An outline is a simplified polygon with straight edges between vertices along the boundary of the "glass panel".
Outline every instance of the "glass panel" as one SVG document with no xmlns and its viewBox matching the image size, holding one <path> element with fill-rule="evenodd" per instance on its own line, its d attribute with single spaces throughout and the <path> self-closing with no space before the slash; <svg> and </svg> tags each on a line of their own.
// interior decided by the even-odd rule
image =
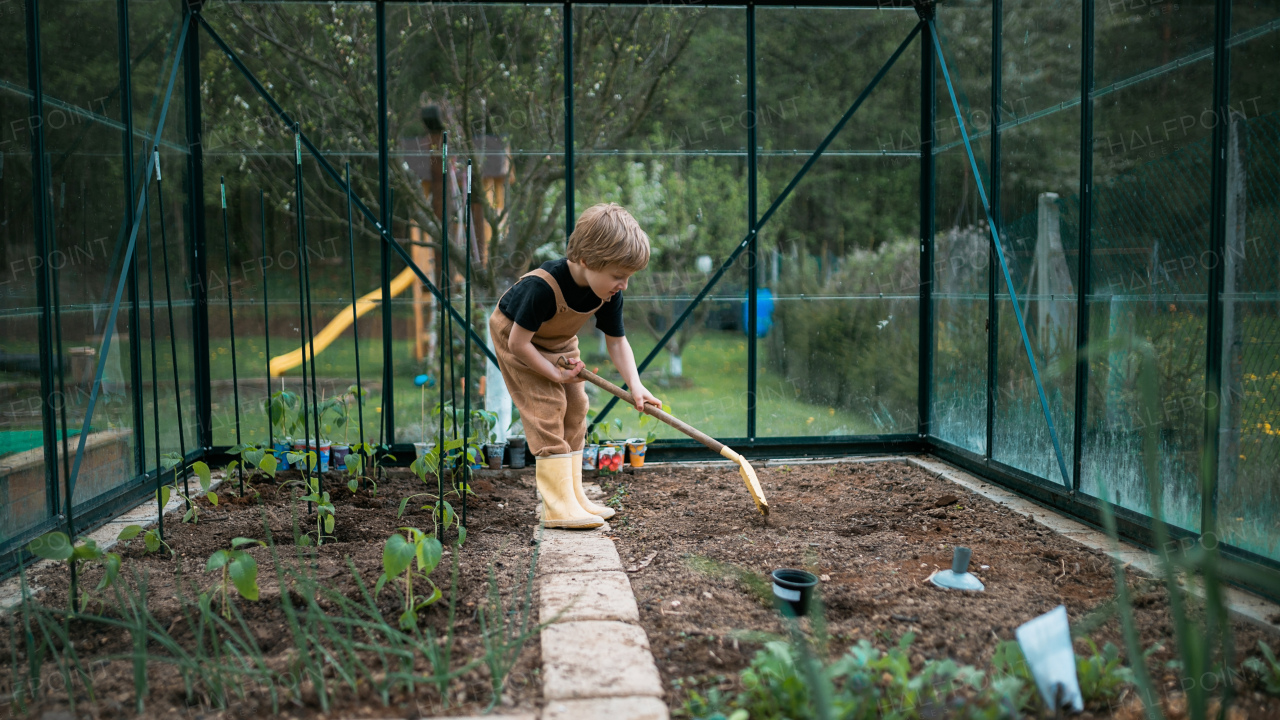
<svg viewBox="0 0 1280 720">
<path fill-rule="evenodd" d="M 1208 247 L 1211 111 L 1200 124 L 1201 113 L 1211 105 L 1212 62 L 1188 60 L 1211 46 L 1213 2 L 1181 2 L 1178 11 L 1149 16 L 1147 7 L 1136 14 L 1116 6 L 1098 16 L 1096 55 L 1099 88 L 1095 97 L 1094 216 L 1090 313 L 1091 343 L 1100 350 L 1090 365 L 1087 433 L 1083 441 L 1082 490 L 1144 514 L 1151 514 L 1147 485 L 1141 465 L 1141 443 L 1145 432 L 1158 432 L 1164 518 L 1191 531 L 1200 525 L 1199 461 L 1203 440 L 1204 343 L 1208 266 L 1200 261 Z M 1143 397 L 1138 380 L 1142 344 L 1154 348 L 1157 397 Z M 1185 60 L 1178 68 L 1158 63 Z"/>
<path fill-rule="evenodd" d="M 1078 2 L 1049 5 L 1033 1 L 1004 4 L 1001 116 L 1001 174 L 1002 244 L 1068 471 L 1072 468 L 1076 294 L 1078 270 L 1079 118 L 1081 8 Z M 998 324 L 997 380 L 992 457 L 1035 475 L 1069 486 L 1071 477 L 1062 477 L 1003 275 L 998 275 L 996 316 Z"/>
<path fill-rule="evenodd" d="M 1280 156 L 1280 86 L 1274 72 L 1276 58 L 1280 56 L 1280 10 L 1269 4 L 1238 1 L 1233 4 L 1233 28 L 1239 28 L 1231 50 L 1231 123 L 1228 138 L 1227 224 L 1222 304 L 1224 334 L 1218 501 L 1218 530 L 1231 545 L 1280 561 L 1280 490 L 1275 471 L 1280 462 L 1280 363 L 1275 349 L 1280 342 L 1280 251 L 1273 239 L 1280 235 L 1280 196 L 1273 170 Z M 1264 35 L 1256 35 L 1258 28 L 1274 28 Z"/>
<path fill-rule="evenodd" d="M 30 134 L 26 126 L 31 106 L 26 91 L 26 57 L 24 5 L 13 2 L 0 17 L 0 76 L 6 81 L 0 89 L 0 265 L 0 469 L 0 547 L 49 517 L 42 421 L 40 335 L 43 313 L 37 303 L 36 280 L 41 263 L 35 253 Z"/>
<path fill-rule="evenodd" d="M 316 435 L 314 402 L 327 409 L 319 414 L 321 439 L 344 444 L 379 440 L 382 381 L 381 238 L 360 207 L 361 201 L 377 218 L 378 204 L 375 14 L 370 4 L 342 4 L 329 7 L 243 3 L 206 14 L 210 22 L 316 146 L 340 179 L 350 162 L 354 199 L 349 233 L 346 190 L 304 147 L 302 157 L 306 239 L 305 263 L 299 242 L 294 133 L 221 52 L 204 61 L 205 161 L 210 253 L 210 338 L 214 444 L 234 444 L 237 437 L 237 408 L 240 440 L 260 443 Z M 316 336 L 314 395 L 310 359 L 306 366 L 308 415 L 293 427 L 269 428 L 263 405 L 270 394 L 284 389 L 303 395 L 302 345 Z M 373 305 L 358 304 L 359 321 L 351 323 L 352 300 L 372 293 Z M 226 180 L 226 230 L 224 235 L 219 183 Z M 228 292 L 234 308 L 234 368 Z M 363 406 L 357 404 L 353 387 L 358 384 L 366 392 Z M 274 43 L 259 42 L 265 34 L 277 39 Z M 356 353 L 356 330 L 359 334 L 359 374 Z"/>
<path fill-rule="evenodd" d="M 564 134 L 561 6 L 412 5 L 387 10 L 390 122 L 396 236 L 419 267 L 439 286 L 437 255 L 444 182 L 448 180 L 452 305 L 463 314 L 464 251 L 469 248 L 473 263 L 473 327 L 482 338 L 487 335 L 487 320 L 502 292 L 547 253 L 558 253 L 563 241 L 563 138 Z M 430 408 L 440 400 L 438 336 L 440 305 L 399 259 L 392 260 L 392 277 L 403 277 L 405 291 L 394 300 L 395 406 L 398 441 L 419 441 L 430 436 Z M 473 239 L 464 244 L 463 217 L 466 160 L 473 161 Z M 450 395 L 463 405 L 463 329 L 455 324 L 454 386 Z M 486 374 L 486 363 L 477 351 L 472 358 L 472 406 L 483 407 L 479 378 Z M 441 168 L 441 131 L 449 132 L 449 173 Z M 430 387 L 414 386 L 418 375 L 428 375 Z"/>
<path fill-rule="evenodd" d="M 991 239 L 943 72 L 937 71 L 935 223 L 935 261 L 933 271 L 934 325 L 933 394 L 930 429 L 933 436 L 976 453 L 986 452 L 988 276 Z M 989 188 L 990 70 L 991 2 L 971 2 L 939 11 L 937 24 L 942 50 L 984 185 Z"/>
<path fill-rule="evenodd" d="M 745 9 L 583 7 L 575 10 L 575 68 L 576 212 L 600 202 L 615 202 L 630 210 L 650 238 L 652 252 L 649 266 L 635 275 L 625 293 L 623 325 L 640 364 L 747 234 L 747 138 Z M 744 251 L 643 372 L 644 385 L 671 407 L 674 414 L 716 436 L 746 436 L 747 344 L 743 318 L 748 283 Z M 604 346 L 604 337 L 590 321 L 579 336 L 585 361 L 607 378 L 620 380 Z M 623 421 L 623 429 L 610 431 L 616 437 L 644 436 L 636 411 L 618 403 L 610 415 Z M 594 414 L 613 397 L 588 386 Z M 659 438 L 684 438 L 679 432 L 659 424 L 652 427 Z M 621 64 L 613 60 L 619 36 L 631 49 Z M 564 253 L 558 242 L 546 259 Z"/>
<path fill-rule="evenodd" d="M 83 427 L 110 309 L 124 269 L 122 265 L 128 239 L 123 218 L 125 183 L 121 153 L 119 70 L 116 26 L 117 5 L 109 0 L 92 0 L 77 6 L 54 5 L 41 8 L 42 68 L 45 95 L 44 128 L 47 151 L 45 162 L 49 179 L 47 240 L 54 295 L 55 351 L 62 357 L 56 382 L 61 402 L 57 419 L 61 433 L 68 436 L 58 449 L 68 454 L 68 462 L 60 464 L 60 482 L 64 487 L 81 438 L 69 436 Z M 72 499 L 76 506 L 122 485 L 136 474 L 128 306 L 122 302 L 104 367 L 101 387 Z M 66 32 L 66 28 L 88 22 L 97 31 L 87 35 Z"/>
<path fill-rule="evenodd" d="M 914 42 L 900 57 L 761 233 L 760 286 L 768 291 L 771 310 L 762 310 L 756 434 L 766 437 L 914 433 L 917 426 L 918 250 L 919 53 Z M 916 25 L 915 13 L 898 10 L 761 8 L 757 14 L 758 69 L 761 103 L 760 212 L 765 211 Z"/>
</svg>

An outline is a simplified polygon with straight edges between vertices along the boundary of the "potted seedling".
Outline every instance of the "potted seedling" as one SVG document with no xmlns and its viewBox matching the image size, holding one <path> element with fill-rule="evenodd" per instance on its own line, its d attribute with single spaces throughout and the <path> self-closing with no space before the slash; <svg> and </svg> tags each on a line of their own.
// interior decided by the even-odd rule
<svg viewBox="0 0 1280 720">
<path fill-rule="evenodd" d="M 521 420 L 517 417 L 508 428 L 507 446 L 509 455 L 508 464 L 512 469 L 524 468 L 526 464 L 525 459 L 527 442 Z"/>
<path fill-rule="evenodd" d="M 503 442 L 499 443 L 496 439 L 496 434 L 493 429 L 497 419 L 496 413 L 483 410 L 472 411 L 472 417 L 476 427 L 476 437 L 484 441 L 483 449 L 485 458 L 489 469 L 496 470 L 501 468 L 507 443 Z"/>
<path fill-rule="evenodd" d="M 645 431 L 644 437 L 633 437 L 626 440 L 627 459 L 631 467 L 640 467 L 644 465 L 647 446 L 657 438 L 656 427 L 659 421 L 651 415 L 641 413 L 639 419 L 640 430 Z M 670 406 L 663 404 L 662 410 L 670 413 Z"/>
<path fill-rule="evenodd" d="M 287 457 L 292 448 L 292 434 L 299 422 L 298 407 L 299 396 L 282 388 L 264 402 L 272 426 L 274 441 L 272 449 L 277 461 L 277 469 L 286 470 L 291 467 Z"/>
<path fill-rule="evenodd" d="M 329 467 L 340 468 L 345 468 L 344 458 L 350 451 L 350 446 L 346 442 L 334 442 L 338 430 L 346 427 L 349 419 L 347 410 L 346 395 L 342 395 L 326 399 L 321 403 L 320 416 L 322 439 L 330 446 L 326 463 L 322 452 L 322 471 Z"/>
<path fill-rule="evenodd" d="M 616 439 L 613 432 L 622 433 L 622 423 L 621 418 L 615 418 L 611 423 L 603 425 L 604 436 L 601 440 L 597 460 L 597 471 L 602 474 L 611 475 L 620 471 L 623 461 L 623 456 L 625 451 L 621 442 Z"/>
</svg>

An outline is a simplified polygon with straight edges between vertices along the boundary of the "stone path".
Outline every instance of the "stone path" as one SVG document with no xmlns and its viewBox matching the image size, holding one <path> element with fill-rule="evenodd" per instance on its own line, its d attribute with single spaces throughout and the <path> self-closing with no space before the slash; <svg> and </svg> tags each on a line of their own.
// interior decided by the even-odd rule
<svg viewBox="0 0 1280 720">
<path fill-rule="evenodd" d="M 542 720 L 605 718 L 609 720 L 668 720 L 660 676 L 652 657 L 646 633 L 639 624 L 639 613 L 635 598 L 613 541 L 605 535 L 609 526 L 590 531 L 542 530 L 538 567 L 541 622 L 550 624 L 541 631 L 544 706 Z"/>
</svg>

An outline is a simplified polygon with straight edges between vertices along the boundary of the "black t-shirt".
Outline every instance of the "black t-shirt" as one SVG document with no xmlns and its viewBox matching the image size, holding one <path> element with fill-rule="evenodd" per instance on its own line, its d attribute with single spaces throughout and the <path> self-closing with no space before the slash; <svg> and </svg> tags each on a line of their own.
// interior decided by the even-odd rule
<svg viewBox="0 0 1280 720">
<path fill-rule="evenodd" d="M 623 304 L 623 293 L 617 293 L 601 306 L 601 299 L 588 287 L 579 287 L 573 279 L 565 258 L 545 263 L 540 267 L 555 279 L 568 306 L 578 312 L 586 313 L 601 307 L 595 315 L 597 329 L 609 336 L 624 337 L 622 310 Z M 504 315 L 525 329 L 535 332 L 546 322 L 553 318 L 557 310 L 554 291 L 542 278 L 534 276 L 520 280 L 501 297 L 499 308 Z"/>
</svg>

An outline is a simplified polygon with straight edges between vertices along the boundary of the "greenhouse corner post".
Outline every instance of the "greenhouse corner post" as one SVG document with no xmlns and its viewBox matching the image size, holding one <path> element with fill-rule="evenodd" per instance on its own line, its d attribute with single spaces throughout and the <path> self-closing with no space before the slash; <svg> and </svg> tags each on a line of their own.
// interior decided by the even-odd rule
<svg viewBox="0 0 1280 720">
<path fill-rule="evenodd" d="M 394 407 L 392 301 L 390 289 L 391 270 L 389 249 L 385 238 L 391 231 L 393 214 L 390 205 L 389 161 L 388 142 L 388 107 L 386 53 L 386 21 L 384 4 L 380 2 L 375 5 L 378 123 L 378 160 L 379 212 L 385 241 L 379 243 L 380 253 L 382 341 L 383 355 L 382 382 L 382 444 L 393 445 L 395 438 Z"/>
<path fill-rule="evenodd" d="M 1089 365 L 1087 353 L 1089 340 L 1089 314 L 1088 297 L 1091 285 L 1092 203 L 1094 111 L 1093 101 L 1094 81 L 1094 2 L 1083 0 L 1082 5 L 1081 71 L 1081 133 L 1079 186 L 1080 190 L 1077 283 L 1077 325 L 1074 405 L 1073 474 L 1070 480 L 1072 493 L 1079 493 L 1082 481 L 1084 436 L 1087 425 L 1087 412 Z"/>
<path fill-rule="evenodd" d="M 991 9 L 992 14 L 990 104 L 990 159 L 989 198 L 994 226 L 992 231 L 1001 236 L 1003 227 L 1001 205 L 999 112 L 1001 97 L 1001 70 L 1002 0 L 992 0 Z M 998 279 L 994 246 L 988 245 L 988 316 L 987 339 L 987 386 L 985 416 L 986 427 L 985 459 L 993 459 L 995 418 L 998 382 L 998 360 L 999 316 L 997 298 Z"/>
<path fill-rule="evenodd" d="M 123 201 L 126 232 L 131 232 L 134 220 L 132 202 L 135 195 L 134 185 L 136 170 L 134 162 L 131 57 L 128 17 L 128 0 L 117 0 L 118 57 L 122 131 L 123 179 L 125 190 Z M 146 474 L 145 449 L 145 409 L 143 397 L 142 354 L 141 347 L 138 277 L 138 255 L 135 251 L 129 267 L 129 339 L 131 358 L 130 366 L 133 402 L 136 474 L 143 478 Z"/>
<path fill-rule="evenodd" d="M 183 59 L 187 141 L 188 205 L 190 216 L 190 239 L 191 259 L 190 280 L 193 303 L 192 321 L 194 356 L 194 378 L 198 451 L 201 456 L 213 446 L 210 389 L 210 346 L 208 334 L 207 258 L 204 196 L 202 138 L 199 28 L 197 18 L 202 5 L 198 2 L 188 8 L 188 38 Z"/>
<path fill-rule="evenodd" d="M 758 215 L 757 81 L 756 74 L 756 16 L 754 3 L 748 3 L 746 10 L 747 111 L 750 119 L 747 129 L 748 151 L 748 202 L 747 215 L 750 238 L 748 249 L 748 319 L 747 326 L 748 341 L 746 433 L 749 445 L 754 444 L 756 438 L 758 362 L 758 232 L 756 227 Z"/>
<path fill-rule="evenodd" d="M 918 351 L 919 355 L 918 398 L 918 439 L 927 441 L 930 431 L 933 353 L 933 307 L 932 303 L 935 207 L 935 168 L 936 70 L 932 43 L 922 34 L 920 39 L 921 49 L 920 103 L 921 107 L 919 132 L 920 162 L 920 231 L 919 304 Z M 917 12 L 922 23 L 933 20 L 934 7 L 930 4 L 917 5 Z"/>
<path fill-rule="evenodd" d="M 1210 257 L 1218 259 L 1209 270 L 1207 301 L 1207 323 L 1204 437 L 1205 444 L 1201 469 L 1203 493 L 1202 502 L 1201 536 L 1216 535 L 1217 494 L 1219 475 L 1220 436 L 1219 431 L 1221 402 L 1224 329 L 1223 324 L 1222 293 L 1225 280 L 1224 265 L 1227 223 L 1227 170 L 1226 151 L 1229 137 L 1231 113 L 1229 103 L 1231 72 L 1230 64 L 1231 0 L 1215 0 L 1213 102 L 1216 119 L 1212 133 Z"/>
<path fill-rule="evenodd" d="M 565 123 L 564 138 L 565 149 L 564 160 L 565 186 L 565 230 L 566 244 L 575 226 L 575 193 L 574 174 L 575 166 L 574 143 L 574 131 L 573 58 L 572 25 L 573 15 L 572 3 L 564 2 L 562 8 L 562 21 L 564 92 L 564 119 Z"/>
<path fill-rule="evenodd" d="M 41 360 L 40 387 L 43 400 L 42 415 L 46 491 L 46 508 L 49 518 L 57 518 L 59 514 L 59 498 L 56 470 L 57 457 L 53 368 L 52 327 L 49 290 L 44 273 L 35 273 L 37 303 L 40 308 L 39 352 Z M 33 226 L 36 255 L 46 257 L 47 217 L 45 188 L 47 184 L 43 159 L 46 152 L 42 122 L 31 131 L 32 170 Z M 28 84 L 31 95 L 31 117 L 42 117 L 43 102 L 39 23 L 39 0 L 25 0 Z"/>
</svg>

